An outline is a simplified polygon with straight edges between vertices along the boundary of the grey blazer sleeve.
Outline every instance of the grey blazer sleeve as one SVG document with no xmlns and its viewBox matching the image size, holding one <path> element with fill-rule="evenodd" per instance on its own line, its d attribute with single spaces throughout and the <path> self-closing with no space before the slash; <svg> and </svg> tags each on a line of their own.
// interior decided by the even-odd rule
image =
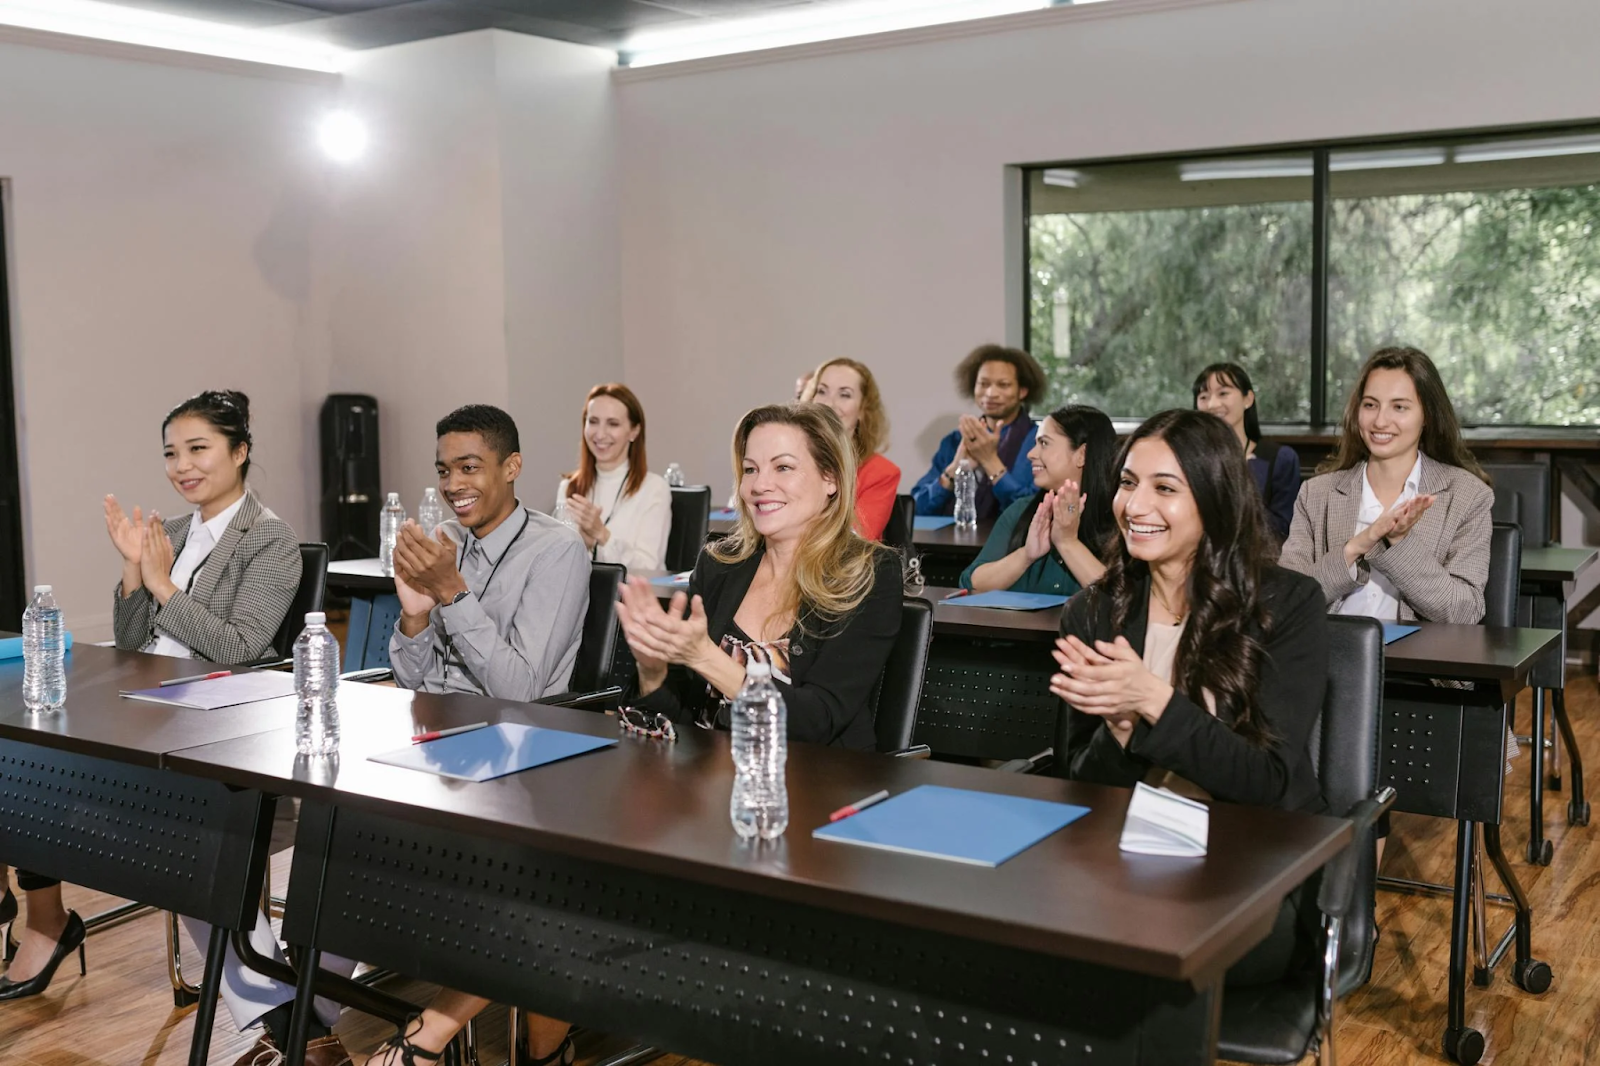
<svg viewBox="0 0 1600 1066">
<path fill-rule="evenodd" d="M 287 524 L 274 518 L 257 522 L 244 537 L 234 555 L 234 562 L 240 565 L 231 604 L 225 613 L 214 613 L 186 591 L 178 590 L 156 614 L 155 627 L 183 642 L 203 658 L 217 663 L 247 663 L 267 653 L 297 591 L 303 567 L 297 540 Z"/>
<path fill-rule="evenodd" d="M 1410 534 L 1391 546 L 1378 545 L 1378 549 L 1366 555 L 1369 566 L 1390 579 L 1402 600 L 1420 620 L 1472 625 L 1481 621 L 1485 612 L 1484 589 L 1487 581 L 1492 523 L 1493 492 L 1469 474 L 1463 474 L 1453 487 L 1452 513 L 1448 515 L 1451 529 L 1442 559 L 1436 558 L 1422 538 Z"/>
<path fill-rule="evenodd" d="M 1302 487 L 1296 499 L 1289 535 L 1281 550 L 1280 566 L 1313 577 L 1321 587 L 1326 608 L 1358 589 L 1358 581 L 1351 576 L 1349 565 L 1344 560 L 1342 539 L 1338 547 L 1317 558 L 1316 529 L 1326 522 L 1328 491 L 1320 486 L 1314 489 L 1315 481 L 1308 481 Z"/>
</svg>

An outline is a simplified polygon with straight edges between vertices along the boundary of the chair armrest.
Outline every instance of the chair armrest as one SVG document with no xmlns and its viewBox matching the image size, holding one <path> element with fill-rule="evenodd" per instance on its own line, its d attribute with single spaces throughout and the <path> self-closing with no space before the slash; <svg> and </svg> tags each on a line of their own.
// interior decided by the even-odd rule
<svg viewBox="0 0 1600 1066">
<path fill-rule="evenodd" d="M 1046 748 L 1032 756 L 1025 758 L 1014 759 L 1004 763 L 995 768 L 1002 772 L 1031 774 L 1039 772 L 1050 765 L 1053 760 L 1053 748 Z"/>
<path fill-rule="evenodd" d="M 1370 853 L 1372 832 L 1376 822 L 1395 803 L 1396 793 L 1392 787 L 1385 786 L 1368 798 L 1357 803 L 1345 816 L 1353 823 L 1354 835 L 1351 844 L 1324 867 L 1318 899 L 1318 907 L 1325 915 L 1342 919 L 1347 916 L 1352 903 L 1362 856 Z"/>
<path fill-rule="evenodd" d="M 389 668 L 373 668 L 348 672 L 340 675 L 340 681 L 369 682 L 379 682 L 393 679 L 393 671 Z"/>
<path fill-rule="evenodd" d="M 886 753 L 894 758 L 916 759 L 929 759 L 931 755 L 931 747 L 926 744 L 915 744 L 908 747 Z"/>
<path fill-rule="evenodd" d="M 619 701 L 625 690 L 620 686 L 611 686 L 588 693 L 567 692 L 539 698 L 536 702 L 547 705 L 589 709 L 606 709 L 605 705 L 614 701 Z"/>
</svg>

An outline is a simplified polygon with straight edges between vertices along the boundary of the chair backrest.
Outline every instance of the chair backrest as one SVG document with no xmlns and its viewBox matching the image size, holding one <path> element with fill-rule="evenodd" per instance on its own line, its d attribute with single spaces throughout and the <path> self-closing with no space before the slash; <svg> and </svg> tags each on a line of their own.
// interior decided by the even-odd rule
<svg viewBox="0 0 1600 1066">
<path fill-rule="evenodd" d="M 1327 620 L 1327 640 L 1329 671 L 1321 716 L 1313 732 L 1311 751 L 1328 812 L 1340 816 L 1376 790 L 1379 774 L 1381 716 L 1383 685 L 1383 629 L 1379 621 L 1367 617 L 1334 615 Z M 1364 850 L 1358 869 L 1354 898 L 1359 902 L 1346 921 L 1341 947 L 1340 985 L 1343 989 L 1362 983 L 1370 969 L 1376 940 L 1373 905 L 1376 888 L 1375 841 L 1359 843 Z"/>
<path fill-rule="evenodd" d="M 617 609 L 620 587 L 626 577 L 626 568 L 618 564 L 592 562 L 588 608 L 584 619 L 578 654 L 568 688 L 574 692 L 595 692 L 609 685 L 618 637 Z"/>
<path fill-rule="evenodd" d="M 1495 522 L 1492 527 L 1488 576 L 1484 591 L 1485 611 L 1482 624 L 1490 626 L 1510 627 L 1516 625 L 1516 615 L 1521 582 L 1520 563 L 1523 539 L 1521 527 L 1514 524 Z"/>
<path fill-rule="evenodd" d="M 274 639 L 273 649 L 281 659 L 291 657 L 294 642 L 303 630 L 305 614 L 324 610 L 327 573 L 330 555 L 327 544 L 319 542 L 299 544 L 302 563 L 302 576 L 287 613 Z"/>
<path fill-rule="evenodd" d="M 913 540 L 915 509 L 915 500 L 910 494 L 901 494 L 896 496 L 882 539 L 883 544 L 901 551 L 907 559 L 915 555 Z"/>
<path fill-rule="evenodd" d="M 1524 543 L 1541 548 L 1550 542 L 1551 468 L 1547 463 L 1523 462 L 1519 463 L 1484 464 L 1483 468 L 1493 481 L 1494 501 L 1491 515 L 1496 522 L 1520 525 L 1523 531 Z"/>
<path fill-rule="evenodd" d="M 932 635 L 933 603 L 919 597 L 904 597 L 902 606 L 901 626 L 878 684 L 875 706 L 876 749 L 881 752 L 897 751 L 911 745 Z"/>
<path fill-rule="evenodd" d="M 711 491 L 708 485 L 676 487 L 672 488 L 672 516 L 664 568 L 673 572 L 679 572 L 693 568 L 707 539 L 711 506 Z"/>
</svg>

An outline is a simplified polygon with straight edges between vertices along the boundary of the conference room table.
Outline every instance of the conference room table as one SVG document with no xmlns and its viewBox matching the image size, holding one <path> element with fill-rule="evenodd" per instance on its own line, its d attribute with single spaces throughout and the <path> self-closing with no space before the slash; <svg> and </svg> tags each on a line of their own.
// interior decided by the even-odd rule
<svg viewBox="0 0 1600 1066">
<path fill-rule="evenodd" d="M 284 929 L 290 944 L 331 952 L 728 1066 L 819 1061 L 1209 1064 L 1214 1059 L 1223 972 L 1268 932 L 1284 896 L 1350 841 L 1346 820 L 1215 803 L 1206 859 L 1124 855 L 1118 845 L 1129 794 L 1126 790 L 791 743 L 788 760 L 789 830 L 776 842 L 741 842 L 728 821 L 733 772 L 728 735 L 685 728 L 674 742 L 618 734 L 616 719 L 603 714 L 467 696 L 415 694 L 407 707 L 387 706 L 345 720 L 337 758 L 297 760 L 290 728 L 189 747 L 167 759 L 172 773 L 302 800 Z M 925 784 L 1084 805 L 1086 816 L 994 868 L 823 841 L 811 835 L 836 809 L 884 788 L 897 794 Z M 474 783 L 374 762 L 369 756 L 405 747 L 416 732 L 478 722 L 513 722 L 619 739 L 616 747 L 492 780 Z"/>
<path fill-rule="evenodd" d="M 981 521 L 975 530 L 958 530 L 949 518 L 918 516 L 913 522 L 912 543 L 921 560 L 922 572 L 930 583 L 955 585 L 961 574 L 981 550 L 993 526 L 993 520 Z M 731 531 L 735 524 L 728 509 L 713 512 L 708 528 L 710 537 L 720 537 Z"/>
</svg>

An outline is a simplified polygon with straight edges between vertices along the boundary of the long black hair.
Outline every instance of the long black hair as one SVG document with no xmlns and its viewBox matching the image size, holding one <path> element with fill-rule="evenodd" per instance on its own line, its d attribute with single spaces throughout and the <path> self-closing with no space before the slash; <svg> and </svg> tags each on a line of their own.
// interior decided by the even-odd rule
<svg viewBox="0 0 1600 1066">
<path fill-rule="evenodd" d="M 1256 698 L 1264 650 L 1263 639 L 1272 624 L 1259 595 L 1266 572 L 1276 563 L 1278 547 L 1270 532 L 1262 497 L 1231 428 L 1214 416 L 1194 410 L 1169 410 L 1150 417 L 1127 438 L 1115 464 L 1120 473 L 1133 446 L 1144 439 L 1163 439 L 1176 457 L 1199 514 L 1203 530 L 1187 582 L 1189 613 L 1173 665 L 1173 685 L 1198 703 L 1206 692 L 1215 700 L 1218 715 L 1245 739 L 1262 746 L 1269 741 Z M 1113 629 L 1121 631 L 1147 591 L 1149 566 L 1131 555 L 1122 537 L 1107 555 L 1107 572 L 1093 589 L 1112 598 Z"/>
<path fill-rule="evenodd" d="M 252 459 L 253 443 L 250 427 L 249 400 L 245 393 L 234 390 L 207 390 L 185 400 L 169 411 L 162 423 L 161 429 L 163 438 L 170 423 L 178 417 L 191 416 L 203 419 L 227 439 L 231 453 L 243 445 L 246 449 L 246 457 L 240 468 L 241 481 L 247 478 Z"/>
<path fill-rule="evenodd" d="M 1069 405 L 1052 412 L 1049 416 L 1071 442 L 1072 448 L 1085 447 L 1085 461 L 1081 490 L 1088 497 L 1079 526 L 1079 540 L 1097 555 L 1102 554 L 1115 530 L 1112 503 L 1119 466 L 1116 461 L 1116 432 L 1109 417 L 1096 408 L 1083 405 Z M 1047 493 L 1044 489 L 1034 494 L 1021 520 L 1013 527 L 1007 551 L 1015 551 L 1025 543 L 1031 519 Z"/>
<path fill-rule="evenodd" d="M 1201 371 L 1194 381 L 1192 389 L 1193 398 L 1196 404 L 1202 391 L 1206 390 L 1214 377 L 1218 384 L 1230 385 L 1243 394 L 1255 392 L 1247 372 L 1238 364 L 1226 362 L 1212 363 Z M 1262 438 L 1258 413 L 1259 399 L 1244 410 L 1243 423 L 1246 437 L 1250 441 L 1260 445 Z"/>
</svg>

